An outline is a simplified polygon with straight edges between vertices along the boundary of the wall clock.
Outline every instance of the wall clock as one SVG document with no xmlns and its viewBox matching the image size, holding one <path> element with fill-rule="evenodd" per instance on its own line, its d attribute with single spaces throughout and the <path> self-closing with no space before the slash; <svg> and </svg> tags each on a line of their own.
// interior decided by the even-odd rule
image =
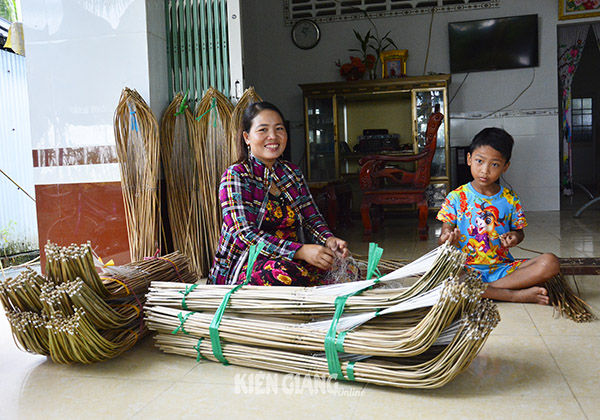
<svg viewBox="0 0 600 420">
<path fill-rule="evenodd" d="M 320 30 L 317 24 L 313 21 L 309 19 L 302 19 L 297 22 L 293 27 L 291 33 L 293 42 L 298 48 L 305 49 L 310 49 L 316 46 L 320 39 Z"/>
</svg>

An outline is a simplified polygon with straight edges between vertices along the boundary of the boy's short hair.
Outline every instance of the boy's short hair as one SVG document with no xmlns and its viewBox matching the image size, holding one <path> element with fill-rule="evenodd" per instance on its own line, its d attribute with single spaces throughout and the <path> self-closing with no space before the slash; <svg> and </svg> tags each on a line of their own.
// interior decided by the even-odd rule
<svg viewBox="0 0 600 420">
<path fill-rule="evenodd" d="M 469 148 L 469 153 L 472 155 L 477 148 L 484 146 L 489 146 L 500 152 L 503 158 L 508 162 L 510 161 L 514 140 L 510 134 L 503 129 L 494 127 L 488 127 L 480 131 L 473 139 Z"/>
</svg>

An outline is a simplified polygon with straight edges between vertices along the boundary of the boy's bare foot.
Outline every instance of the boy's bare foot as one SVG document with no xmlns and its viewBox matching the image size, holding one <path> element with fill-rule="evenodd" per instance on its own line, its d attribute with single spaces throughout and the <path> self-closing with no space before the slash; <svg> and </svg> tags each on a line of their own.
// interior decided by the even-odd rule
<svg viewBox="0 0 600 420">
<path fill-rule="evenodd" d="M 532 287 L 518 290 L 514 290 L 513 301 L 523 303 L 535 303 L 543 305 L 549 305 L 549 299 L 547 290 L 543 287 L 537 286 Z"/>
</svg>

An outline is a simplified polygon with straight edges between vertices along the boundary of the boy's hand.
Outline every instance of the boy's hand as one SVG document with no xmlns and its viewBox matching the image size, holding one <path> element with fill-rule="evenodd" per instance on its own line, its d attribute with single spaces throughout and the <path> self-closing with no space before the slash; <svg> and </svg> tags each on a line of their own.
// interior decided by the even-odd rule
<svg viewBox="0 0 600 420">
<path fill-rule="evenodd" d="M 506 248 L 514 247 L 520 243 L 522 239 L 522 235 L 515 231 L 510 231 L 500 235 L 500 241 L 502 246 Z"/>
<path fill-rule="evenodd" d="M 450 225 L 445 223 L 442 227 L 442 231 L 438 240 L 438 244 L 441 245 L 446 242 L 449 241 L 451 245 L 457 246 L 458 248 L 459 243 L 459 239 L 461 234 L 459 229 Z"/>
</svg>

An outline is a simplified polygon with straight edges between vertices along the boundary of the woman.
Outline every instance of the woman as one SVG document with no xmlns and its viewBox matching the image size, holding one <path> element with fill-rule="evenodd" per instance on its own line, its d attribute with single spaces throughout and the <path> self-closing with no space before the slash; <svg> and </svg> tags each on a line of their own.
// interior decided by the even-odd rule
<svg viewBox="0 0 600 420">
<path fill-rule="evenodd" d="M 287 142 L 287 134 L 282 113 L 276 106 L 267 102 L 258 102 L 250 105 L 245 112 L 239 138 L 242 152 L 237 163 L 228 168 L 221 180 L 219 195 L 224 219 L 219 245 L 209 277 L 209 281 L 218 284 L 232 284 L 243 283 L 246 278 L 247 257 L 249 246 L 262 242 L 264 246 L 254 265 L 249 284 L 262 285 L 289 285 L 306 286 L 320 284 L 328 269 L 332 267 L 336 253 L 345 259 L 349 254 L 346 242 L 333 236 L 316 206 L 299 168 L 291 163 L 279 159 L 284 152 Z M 305 233 L 311 236 L 314 244 L 305 244 L 302 237 Z"/>
</svg>

